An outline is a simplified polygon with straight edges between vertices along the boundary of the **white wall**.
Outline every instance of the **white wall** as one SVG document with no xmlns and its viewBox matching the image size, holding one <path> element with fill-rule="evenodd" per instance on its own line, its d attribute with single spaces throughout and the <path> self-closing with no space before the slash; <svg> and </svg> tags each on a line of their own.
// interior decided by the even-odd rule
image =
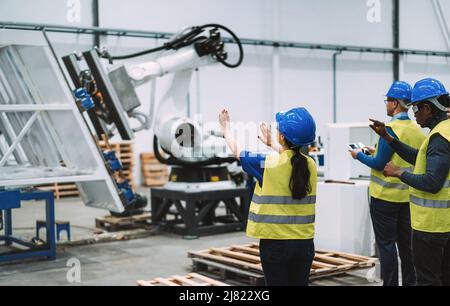
<svg viewBox="0 0 450 306">
<path fill-rule="evenodd" d="M 401 3 L 401 26 L 400 31 L 401 35 L 400 40 L 402 48 L 417 49 L 424 49 L 442 51 L 449 51 L 446 47 L 436 14 L 434 12 L 431 0 L 421 0 L 407 1 L 403 0 Z M 450 59 L 413 56 L 406 56 L 403 60 L 404 69 L 403 72 L 403 78 L 407 81 L 412 82 L 427 77 L 434 77 L 439 79 L 450 88 Z M 450 28 L 450 1 L 440 0 L 441 5 L 447 22 L 447 28 Z"/>
<path fill-rule="evenodd" d="M 274 39 L 312 43 L 337 44 L 384 47 L 392 47 L 392 9 L 391 0 L 380 0 L 381 22 L 370 23 L 367 19 L 368 8 L 366 0 L 226 0 L 100 0 L 100 23 L 101 27 L 124 28 L 154 31 L 175 32 L 185 26 L 214 22 L 223 24 L 235 31 L 238 36 L 245 38 Z M 325 124 L 333 120 L 332 51 L 284 49 L 275 50 L 265 47 L 245 46 L 245 59 L 243 65 L 234 71 L 218 66 L 203 68 L 192 82 L 191 101 L 192 114 L 197 111 L 195 102 L 199 99 L 204 120 L 209 121 L 216 120 L 218 111 L 225 106 L 230 109 L 234 121 L 271 120 L 276 110 L 284 110 L 301 105 L 305 106 L 313 113 L 318 123 L 318 135 L 324 135 Z M 392 81 L 392 55 L 344 53 L 337 57 L 337 122 L 365 121 L 370 117 L 386 119 L 383 101 L 384 95 Z M 401 48 L 445 50 L 445 45 L 430 0 L 401 0 Z M 3 0 L 0 4 L 0 20 L 70 24 L 67 20 L 67 0 Z M 402 79 L 413 83 L 424 76 L 436 76 L 450 87 L 450 66 L 447 59 L 408 56 L 403 59 Z M 163 43 L 156 40 L 107 37 L 102 40 L 116 54 L 148 48 Z M 70 50 L 80 43 L 88 44 L 90 39 L 79 35 L 62 35 L 51 34 L 54 40 L 67 45 L 58 45 L 59 50 Z M 150 151 L 153 134 L 149 131 L 138 134 L 136 140 L 136 151 Z M 87 25 L 92 22 L 91 1 L 81 0 L 82 19 L 70 25 Z M 149 88 L 142 88 L 139 93 L 144 102 L 144 108 L 148 107 Z M 444 11 L 450 22 L 450 2 L 441 0 Z M 160 97 L 166 80 L 158 80 L 157 96 Z M 20 37 L 31 39 L 22 32 Z M 0 45 L 5 36 L 0 36 Z M 195 88 L 201 88 L 198 95 Z M 139 177 L 139 167 L 135 175 Z"/>
</svg>

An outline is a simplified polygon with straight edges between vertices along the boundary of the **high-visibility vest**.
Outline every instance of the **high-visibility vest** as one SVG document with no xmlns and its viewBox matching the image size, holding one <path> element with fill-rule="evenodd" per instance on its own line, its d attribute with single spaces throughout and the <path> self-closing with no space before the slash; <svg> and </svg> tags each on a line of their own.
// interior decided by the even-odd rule
<svg viewBox="0 0 450 306">
<path fill-rule="evenodd" d="M 409 186 L 403 183 L 399 178 L 389 177 L 385 177 L 382 172 L 374 169 L 371 170 L 371 181 L 369 187 L 370 195 L 375 198 L 386 201 L 398 203 L 409 203 Z M 410 120 L 395 120 L 385 125 L 392 129 L 399 139 L 402 142 L 414 148 L 419 149 L 424 141 L 426 137 L 418 125 L 414 122 Z M 396 153 L 394 153 L 390 160 L 397 166 L 408 172 L 413 172 L 413 166 L 404 160 Z M 377 146 L 374 156 L 376 157 L 378 153 L 378 148 Z"/>
<path fill-rule="evenodd" d="M 411 220 L 413 229 L 420 231 L 432 233 L 446 233 L 450 232 L 450 171 L 442 188 L 438 193 L 434 194 L 426 192 L 410 187 Z M 430 139 L 433 135 L 438 134 L 450 141 L 450 120 L 444 120 L 435 127 L 430 133 L 421 147 L 418 154 L 414 171 L 414 174 L 421 175 L 426 173 L 427 151 Z"/>
<path fill-rule="evenodd" d="M 280 154 L 266 156 L 262 188 L 257 182 L 250 207 L 247 228 L 247 235 L 252 238 L 265 239 L 287 240 L 294 239 L 313 239 L 314 235 L 316 191 L 317 185 L 317 167 L 313 159 L 307 156 L 307 162 L 310 173 L 310 181 L 311 191 L 305 198 L 298 200 L 292 198 L 292 192 L 290 188 L 290 180 L 292 171 L 291 159 L 295 153 L 291 150 L 287 150 Z"/>
</svg>

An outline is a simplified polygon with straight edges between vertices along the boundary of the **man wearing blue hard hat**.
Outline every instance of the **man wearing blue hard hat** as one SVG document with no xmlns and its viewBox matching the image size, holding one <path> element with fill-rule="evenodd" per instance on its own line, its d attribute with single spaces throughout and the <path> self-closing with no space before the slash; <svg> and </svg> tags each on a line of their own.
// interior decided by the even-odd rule
<svg viewBox="0 0 450 306">
<path fill-rule="evenodd" d="M 413 172 L 400 168 L 391 163 L 386 166 L 383 173 L 388 177 L 396 177 L 409 186 L 410 194 L 411 220 L 413 231 L 412 247 L 413 251 L 413 260 L 417 275 L 418 284 L 431 286 L 450 285 L 450 121 L 447 116 L 450 105 L 450 95 L 441 82 L 435 79 L 427 78 L 416 83 L 413 90 L 411 102 L 417 123 L 422 127 L 432 130 L 418 150 L 407 145 L 389 135 L 384 124 L 373 119 L 372 129 L 387 141 L 397 154 L 405 160 L 415 165 Z"/>
<path fill-rule="evenodd" d="M 380 254 L 381 274 L 384 286 L 399 286 L 399 273 L 398 254 L 401 260 L 402 284 L 406 286 L 416 286 L 416 274 L 413 266 L 411 244 L 411 228 L 408 186 L 395 177 L 385 177 L 382 173 L 386 165 L 390 162 L 403 169 L 412 169 L 413 165 L 401 158 L 389 145 L 384 139 L 380 138 L 376 148 L 371 153 L 371 157 L 360 151 L 350 151 L 353 157 L 372 169 L 369 190 L 371 198 L 370 212 L 378 248 Z M 392 85 L 386 95 L 385 103 L 388 116 L 392 117 L 391 121 L 386 124 L 387 132 L 394 138 L 416 149 L 421 147 L 425 137 L 418 125 L 409 118 L 408 111 L 413 87 L 406 82 L 396 81 Z"/>
<path fill-rule="evenodd" d="M 289 285 L 298 285 L 307 286 L 313 259 L 315 255 L 314 243 L 316 190 L 317 182 L 317 168 L 313 159 L 301 152 L 301 148 L 310 144 L 315 141 L 316 124 L 313 118 L 305 108 L 296 108 L 286 112 L 277 114 L 276 119 L 278 127 L 277 140 L 272 139 L 263 127 L 264 143 L 275 149 L 276 153 L 267 155 L 243 151 L 236 141 L 230 129 L 230 118 L 227 110 L 223 110 L 219 115 L 219 120 L 226 142 L 233 153 L 240 160 L 244 170 L 256 178 L 257 182 L 250 207 L 246 232 L 249 237 L 260 239 L 260 256 L 266 283 L 270 286 Z"/>
</svg>

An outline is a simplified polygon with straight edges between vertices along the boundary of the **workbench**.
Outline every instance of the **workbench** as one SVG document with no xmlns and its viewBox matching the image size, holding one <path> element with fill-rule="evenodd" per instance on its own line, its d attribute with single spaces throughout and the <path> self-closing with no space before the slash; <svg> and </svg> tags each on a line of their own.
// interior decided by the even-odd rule
<svg viewBox="0 0 450 306">
<path fill-rule="evenodd" d="M 54 197 L 53 192 L 45 191 L 32 191 L 10 190 L 0 191 L 0 213 L 3 219 L 4 235 L 0 235 L 0 241 L 3 241 L 5 246 L 13 248 L 15 244 L 27 248 L 24 250 L 22 249 L 0 254 L 0 262 L 5 262 L 21 260 L 33 258 L 45 258 L 49 260 L 54 260 L 56 256 L 55 225 L 55 216 Z M 12 211 L 15 209 L 21 209 L 21 201 L 46 201 L 46 243 L 43 245 L 37 245 L 13 236 L 12 215 Z"/>
</svg>

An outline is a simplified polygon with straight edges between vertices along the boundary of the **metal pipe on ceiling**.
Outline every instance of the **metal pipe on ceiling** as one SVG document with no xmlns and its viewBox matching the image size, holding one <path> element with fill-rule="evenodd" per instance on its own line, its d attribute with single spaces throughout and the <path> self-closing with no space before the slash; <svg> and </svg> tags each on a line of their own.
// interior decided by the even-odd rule
<svg viewBox="0 0 450 306">
<path fill-rule="evenodd" d="M 410 49 L 376 47 L 362 46 L 323 44 L 283 41 L 266 40 L 260 39 L 242 38 L 240 42 L 244 45 L 285 48 L 291 48 L 330 51 L 354 52 L 359 53 L 373 53 L 388 54 L 411 55 L 445 57 L 450 57 L 450 52 L 441 51 Z M 46 30 L 47 32 L 77 34 L 94 35 L 98 34 L 100 35 L 111 36 L 158 39 L 170 39 L 174 33 L 162 32 L 158 32 L 124 29 L 92 27 L 77 27 L 58 25 L 11 22 L 0 21 L 0 29 L 38 31 Z M 223 38 L 226 43 L 235 43 L 231 38 Z"/>
</svg>

